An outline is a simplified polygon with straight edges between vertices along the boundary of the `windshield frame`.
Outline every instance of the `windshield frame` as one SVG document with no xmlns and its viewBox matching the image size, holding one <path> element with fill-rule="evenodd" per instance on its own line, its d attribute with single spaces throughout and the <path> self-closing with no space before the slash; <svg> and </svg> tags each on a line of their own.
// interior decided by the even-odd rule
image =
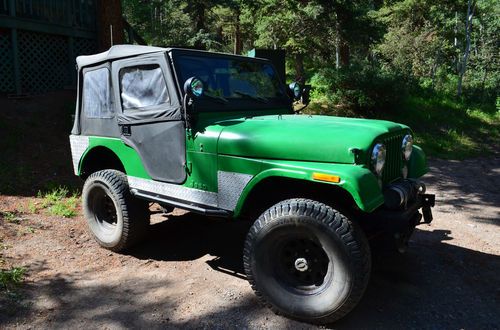
<svg viewBox="0 0 500 330">
<path fill-rule="evenodd" d="M 281 108 L 292 109 L 292 101 L 286 92 L 286 87 L 284 83 L 280 78 L 278 74 L 275 75 L 282 89 L 283 95 L 282 97 L 269 98 L 267 103 L 249 97 L 235 98 L 230 98 L 228 103 L 223 103 L 207 97 L 203 97 L 195 100 L 197 112 L 209 112 L 232 111 L 261 110 L 265 110 Z M 276 74 L 276 69 L 270 60 L 245 56 L 210 52 L 198 50 L 180 49 L 172 49 L 169 53 L 172 63 L 175 78 L 178 88 L 179 94 L 183 98 L 185 93 L 183 89 L 184 81 L 180 81 L 181 75 L 181 71 L 178 59 L 183 56 L 209 57 L 243 61 L 247 61 L 271 65 Z"/>
</svg>

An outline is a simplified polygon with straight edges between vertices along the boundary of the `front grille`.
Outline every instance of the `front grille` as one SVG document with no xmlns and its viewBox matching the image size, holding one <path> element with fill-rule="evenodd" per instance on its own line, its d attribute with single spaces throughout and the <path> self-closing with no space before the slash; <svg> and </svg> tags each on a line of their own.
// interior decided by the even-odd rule
<svg viewBox="0 0 500 330">
<path fill-rule="evenodd" d="M 382 141 L 386 148 L 386 161 L 382 175 L 383 184 L 387 184 L 401 177 L 401 171 L 403 164 L 402 152 L 401 147 L 404 134 L 400 134 L 394 135 L 384 138 Z"/>
</svg>

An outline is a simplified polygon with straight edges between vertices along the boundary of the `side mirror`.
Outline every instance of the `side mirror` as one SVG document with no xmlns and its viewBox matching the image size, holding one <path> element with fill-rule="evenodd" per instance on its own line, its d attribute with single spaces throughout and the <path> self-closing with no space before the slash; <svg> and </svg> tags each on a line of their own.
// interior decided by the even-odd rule
<svg viewBox="0 0 500 330">
<path fill-rule="evenodd" d="M 194 108 L 194 98 L 198 98 L 202 96 L 204 92 L 204 88 L 203 83 L 199 78 L 195 77 L 191 77 L 185 81 L 184 86 L 184 90 L 185 94 L 183 100 L 184 116 L 186 119 L 187 128 L 191 128 L 195 123 L 195 117 L 193 116 Z M 188 108 L 190 109 L 188 112 Z"/>
<path fill-rule="evenodd" d="M 302 95 L 302 88 L 298 82 L 293 82 L 288 85 L 290 94 L 294 101 L 299 101 Z"/>
<path fill-rule="evenodd" d="M 185 94 L 190 96 L 199 97 L 203 95 L 204 89 L 203 83 L 199 78 L 195 77 L 190 77 L 192 78 L 187 79 L 184 84 L 184 90 Z"/>
<path fill-rule="evenodd" d="M 299 83 L 295 82 L 293 82 L 288 86 L 289 88 L 289 93 L 295 103 L 294 103 L 293 107 L 295 112 L 299 113 L 307 107 L 310 101 L 310 93 L 311 87 L 310 85 L 306 85 L 302 87 Z M 300 107 L 298 102 L 302 104 L 302 108 L 297 108 Z"/>
</svg>

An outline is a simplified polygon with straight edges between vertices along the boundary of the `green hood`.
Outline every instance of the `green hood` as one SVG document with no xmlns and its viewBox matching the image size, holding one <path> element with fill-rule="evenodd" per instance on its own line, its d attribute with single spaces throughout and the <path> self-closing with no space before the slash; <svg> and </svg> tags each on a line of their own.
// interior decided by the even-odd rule
<svg viewBox="0 0 500 330">
<path fill-rule="evenodd" d="M 387 121 L 325 116 L 290 115 L 273 115 L 249 118 L 229 120 L 216 123 L 223 127 L 218 144 L 218 154 L 257 158 L 324 162 L 347 163 L 354 163 L 354 157 L 350 149 L 357 148 L 366 154 L 378 136 L 408 128 L 406 126 Z"/>
</svg>

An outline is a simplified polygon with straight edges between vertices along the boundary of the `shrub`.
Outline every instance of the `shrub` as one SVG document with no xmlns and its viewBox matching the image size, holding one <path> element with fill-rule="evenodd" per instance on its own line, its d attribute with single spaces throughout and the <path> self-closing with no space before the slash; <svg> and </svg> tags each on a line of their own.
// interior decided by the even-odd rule
<svg viewBox="0 0 500 330">
<path fill-rule="evenodd" d="M 350 108 L 358 112 L 368 112 L 387 107 L 392 107 L 400 102 L 406 93 L 408 85 L 402 77 L 396 74 L 384 70 L 365 61 L 360 63 L 354 63 L 347 68 L 336 69 L 332 68 L 321 69 L 311 78 L 311 85 L 313 86 L 312 99 L 317 100 L 325 99 L 341 107 Z"/>
</svg>

